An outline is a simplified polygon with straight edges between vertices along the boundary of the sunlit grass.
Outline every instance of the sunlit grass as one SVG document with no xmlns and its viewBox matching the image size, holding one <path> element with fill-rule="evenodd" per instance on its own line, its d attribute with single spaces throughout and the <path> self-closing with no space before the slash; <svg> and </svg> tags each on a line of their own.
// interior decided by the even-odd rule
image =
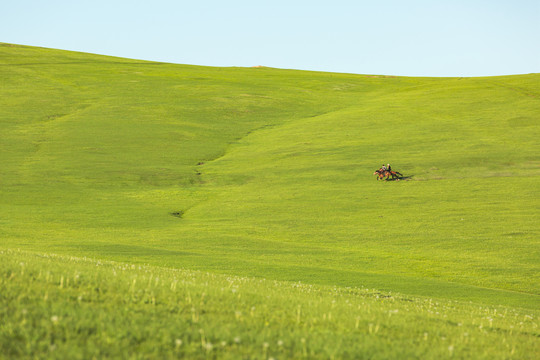
<svg viewBox="0 0 540 360">
<path fill-rule="evenodd" d="M 531 359 L 538 355 L 538 311 L 503 307 L 496 307 L 430 298 L 421 298 L 369 289 L 322 286 L 213 274 L 203 272 L 110 262 L 63 256 L 39 254 L 8 250 L 0 252 L 0 348 L 6 358 L 178 358 L 253 358 L 257 359 L 310 358 L 408 358 L 439 359 L 444 358 Z"/>
<path fill-rule="evenodd" d="M 99 358 L 104 357 L 173 357 L 288 358 L 293 357 L 348 358 L 440 358 L 534 358 L 538 351 L 537 314 L 540 292 L 538 205 L 540 84 L 539 74 L 482 78 L 415 78 L 336 74 L 262 68 L 214 68 L 146 62 L 0 43 L 0 248 L 3 252 L 1 297 L 2 301 L 1 350 L 11 357 Z M 377 182 L 371 173 L 387 161 L 409 178 L 405 181 Z"/>
</svg>

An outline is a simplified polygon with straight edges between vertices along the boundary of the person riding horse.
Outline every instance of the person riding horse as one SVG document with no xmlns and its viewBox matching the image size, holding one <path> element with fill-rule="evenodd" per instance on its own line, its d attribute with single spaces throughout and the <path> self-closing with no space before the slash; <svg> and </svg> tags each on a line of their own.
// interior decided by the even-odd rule
<svg viewBox="0 0 540 360">
<path fill-rule="evenodd" d="M 386 168 L 383 164 L 382 167 L 376 170 L 375 169 L 374 175 L 377 175 L 377 180 L 380 180 L 385 178 L 385 176 L 387 180 L 391 174 L 386 171 Z"/>
<path fill-rule="evenodd" d="M 377 170 L 373 173 L 378 175 L 377 180 L 380 180 L 386 177 L 386 181 L 387 180 L 391 177 L 398 180 L 403 176 L 402 174 L 396 171 L 392 171 L 390 164 L 385 165 L 383 164 L 380 169 Z"/>
</svg>

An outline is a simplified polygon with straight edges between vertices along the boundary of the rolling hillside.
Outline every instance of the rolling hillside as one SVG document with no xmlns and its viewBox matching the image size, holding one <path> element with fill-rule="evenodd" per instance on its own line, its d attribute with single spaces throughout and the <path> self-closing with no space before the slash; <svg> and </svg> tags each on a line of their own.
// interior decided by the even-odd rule
<svg viewBox="0 0 540 360">
<path fill-rule="evenodd" d="M 195 358 L 281 357 L 392 358 L 399 354 L 409 358 L 535 358 L 538 353 L 538 312 L 540 308 L 539 183 L 540 74 L 477 78 L 420 78 L 326 73 L 266 68 L 214 68 L 150 62 L 0 43 L 0 285 L 1 320 L 0 349 L 10 356 L 74 358 L 130 356 L 172 358 L 183 355 Z M 377 181 L 371 173 L 385 162 L 408 177 L 402 181 Z M 152 330 L 141 324 L 168 324 Z"/>
<path fill-rule="evenodd" d="M 0 196 L 2 248 L 16 248 L 286 280 L 345 286 L 366 286 L 405 293 L 525 306 L 537 306 L 540 293 L 538 271 L 538 130 L 540 109 L 540 78 L 538 74 L 482 78 L 414 78 L 322 73 L 264 68 L 213 68 L 156 63 L 5 44 L 0 47 L 2 89 L 0 112 L 1 141 Z M 376 182 L 371 172 L 387 161 L 410 178 L 406 182 Z"/>
</svg>

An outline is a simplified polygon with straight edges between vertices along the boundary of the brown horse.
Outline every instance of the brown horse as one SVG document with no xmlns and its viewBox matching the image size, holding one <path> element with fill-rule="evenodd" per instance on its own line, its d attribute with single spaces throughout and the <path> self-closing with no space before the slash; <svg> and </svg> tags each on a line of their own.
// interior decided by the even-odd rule
<svg viewBox="0 0 540 360">
<path fill-rule="evenodd" d="M 390 173 L 387 171 L 380 169 L 378 169 L 372 174 L 377 175 L 377 180 L 383 180 L 383 179 L 388 180 Z M 386 179 L 385 178 L 386 176 Z"/>
<path fill-rule="evenodd" d="M 390 170 L 391 171 L 387 171 L 389 172 L 391 177 L 393 178 L 391 179 L 396 179 L 398 180 L 404 177 L 403 176 L 400 172 L 399 174 L 399 172 Z"/>
</svg>

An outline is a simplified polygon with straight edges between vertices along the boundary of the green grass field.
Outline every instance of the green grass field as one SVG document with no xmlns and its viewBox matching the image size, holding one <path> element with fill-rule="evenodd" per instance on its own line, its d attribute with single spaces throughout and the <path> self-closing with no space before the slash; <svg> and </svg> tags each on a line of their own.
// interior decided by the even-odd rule
<svg viewBox="0 0 540 360">
<path fill-rule="evenodd" d="M 139 357 L 288 358 L 292 357 L 349 358 L 442 358 L 536 358 L 540 352 L 538 321 L 540 307 L 539 184 L 540 74 L 477 78 L 421 78 L 327 73 L 265 68 L 211 68 L 140 61 L 0 43 L 0 233 L 2 301 L 0 351 L 10 357 Z M 190 324 L 191 306 L 175 312 L 168 307 L 190 293 L 213 294 L 203 320 L 211 335 L 200 335 L 201 325 Z M 404 181 L 376 181 L 372 171 L 387 162 L 409 178 Z M 134 278 L 165 277 L 167 284 L 139 288 L 142 298 L 128 296 Z M 234 296 L 222 294 L 229 281 L 243 284 L 241 305 Z M 104 288 L 107 293 L 82 304 L 73 294 Z M 511 314 L 486 331 L 486 316 L 494 310 Z M 244 315 L 253 307 L 266 310 L 247 321 L 236 321 L 235 306 Z M 81 285 L 60 286 L 58 278 L 73 278 L 74 273 L 87 280 Z M 156 310 L 145 296 L 155 290 L 164 305 Z M 433 319 L 425 307 L 428 301 L 443 304 Z M 85 330 L 86 322 L 93 329 L 91 347 L 84 349 Z M 310 313 L 306 322 L 294 320 L 298 305 Z M 337 306 L 334 324 L 320 320 Z M 169 288 L 175 280 L 185 285 L 176 292 Z M 464 339 L 460 323 L 475 340 Z M 357 305 L 366 302 L 374 314 Z M 234 343 L 235 336 L 251 340 Z M 234 331 L 219 333 L 229 324 Z M 33 270 L 21 271 L 21 262 Z M 204 346 L 211 337 L 212 349 Z"/>
<path fill-rule="evenodd" d="M 320 359 L 343 358 L 397 359 L 404 358 L 481 358 L 485 359 L 532 358 L 538 351 L 538 311 L 501 307 L 496 307 L 427 298 L 411 297 L 369 289 L 322 286 L 274 281 L 164 268 L 105 262 L 65 256 L 54 256 L 7 250 L 0 252 L 0 284 L 4 290 L 0 299 L 0 316 L 9 320 L 0 324 L 0 342 L 5 358 L 56 358 L 60 359 L 123 358 L 214 358 L 237 359 L 241 358 L 276 359 L 311 358 Z"/>
</svg>

